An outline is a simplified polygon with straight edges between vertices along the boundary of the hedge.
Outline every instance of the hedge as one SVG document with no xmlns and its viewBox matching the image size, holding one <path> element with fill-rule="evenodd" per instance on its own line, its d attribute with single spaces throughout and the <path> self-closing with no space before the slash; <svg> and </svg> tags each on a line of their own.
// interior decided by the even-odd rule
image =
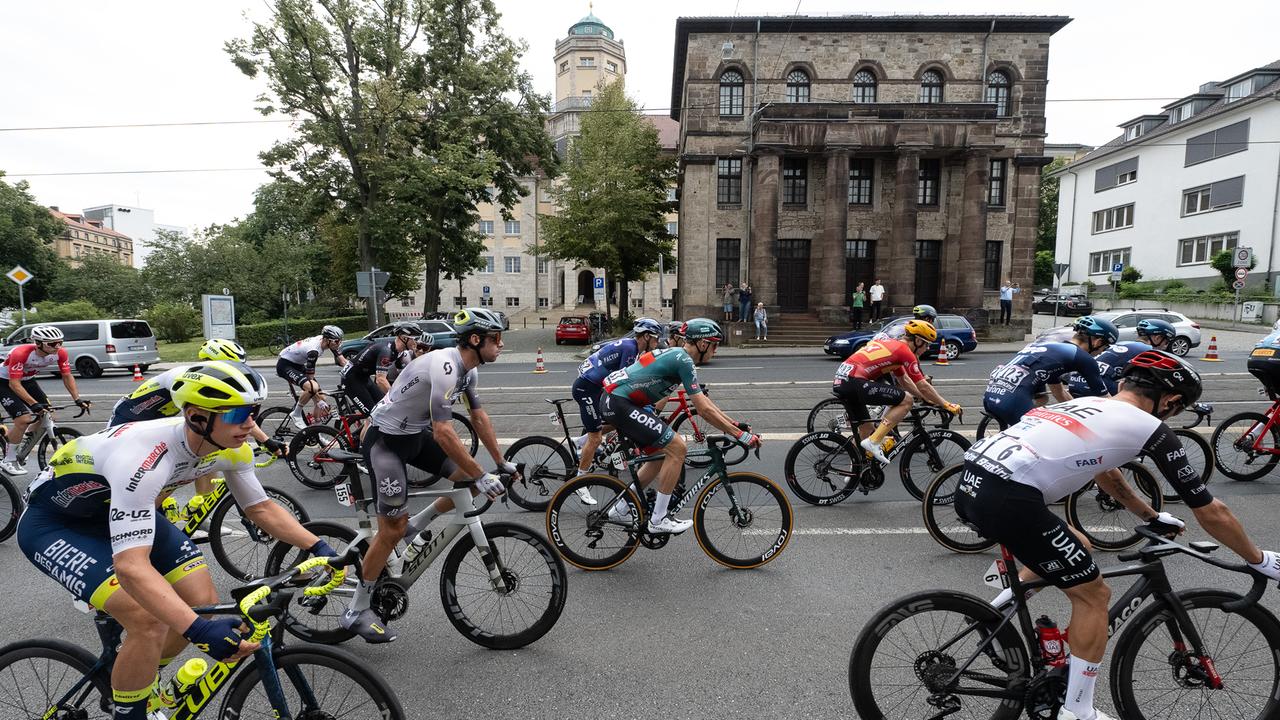
<svg viewBox="0 0 1280 720">
<path fill-rule="evenodd" d="M 324 325 L 336 325 L 349 333 L 357 333 L 362 334 L 367 331 L 367 316 L 360 315 L 319 319 L 289 319 L 288 328 L 290 338 L 295 341 L 302 338 L 318 335 Z M 283 319 L 264 323 L 237 326 L 236 333 L 238 342 L 248 348 L 271 347 L 282 347 L 285 328 Z"/>
</svg>

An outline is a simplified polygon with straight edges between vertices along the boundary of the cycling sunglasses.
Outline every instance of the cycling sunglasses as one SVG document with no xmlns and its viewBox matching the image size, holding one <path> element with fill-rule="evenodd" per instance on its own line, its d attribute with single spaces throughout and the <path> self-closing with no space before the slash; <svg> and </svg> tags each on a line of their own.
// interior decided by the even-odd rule
<svg viewBox="0 0 1280 720">
<path fill-rule="evenodd" d="M 58 347 L 62 345 L 64 341 L 41 341 L 41 344 L 51 347 Z"/>
<path fill-rule="evenodd" d="M 225 423 L 234 425 L 243 423 L 251 417 L 256 417 L 260 409 L 260 405 L 249 405 L 236 407 L 217 413 Z"/>
</svg>

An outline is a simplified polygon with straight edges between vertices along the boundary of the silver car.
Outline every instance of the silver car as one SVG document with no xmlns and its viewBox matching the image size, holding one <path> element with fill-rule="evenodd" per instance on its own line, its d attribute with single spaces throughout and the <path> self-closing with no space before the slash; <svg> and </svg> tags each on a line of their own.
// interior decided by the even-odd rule
<svg viewBox="0 0 1280 720">
<path fill-rule="evenodd" d="M 31 323 L 21 326 L 8 335 L 0 346 L 0 356 L 6 357 L 15 347 L 26 343 L 31 328 L 40 324 L 55 326 L 62 330 L 65 338 L 64 346 L 68 353 L 70 364 L 81 378 L 99 378 L 107 367 L 130 371 L 136 363 L 144 373 L 149 365 L 159 361 L 156 338 L 147 322 L 136 319 L 112 319 L 63 322 Z"/>
<path fill-rule="evenodd" d="M 1199 325 L 1181 313 L 1159 308 L 1130 310 L 1115 310 L 1093 313 L 1093 317 L 1109 320 L 1118 328 L 1121 341 L 1137 341 L 1137 325 L 1142 319 L 1162 320 L 1172 324 L 1178 333 L 1169 346 L 1169 350 L 1175 355 L 1184 356 L 1193 348 L 1198 347 L 1201 343 L 1201 329 Z"/>
</svg>

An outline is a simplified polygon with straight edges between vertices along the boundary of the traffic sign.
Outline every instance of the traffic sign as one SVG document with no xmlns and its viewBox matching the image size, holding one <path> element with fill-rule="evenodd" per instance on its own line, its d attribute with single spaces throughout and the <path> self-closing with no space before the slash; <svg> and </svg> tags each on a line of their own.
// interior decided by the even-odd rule
<svg viewBox="0 0 1280 720">
<path fill-rule="evenodd" d="M 356 272 L 357 292 L 357 297 L 369 298 L 374 295 L 374 287 L 380 290 L 384 288 L 389 278 L 389 273 L 384 271 L 378 271 L 375 267 L 370 272 Z M 373 283 L 369 282 L 372 275 Z"/>
<path fill-rule="evenodd" d="M 604 289 L 604 278 L 598 277 L 593 279 L 593 289 Z"/>
<path fill-rule="evenodd" d="M 1122 273 L 1124 269 L 1124 264 L 1121 262 L 1115 262 L 1112 268 L 1112 273 Z"/>
<path fill-rule="evenodd" d="M 1252 251 L 1251 247 L 1236 247 L 1232 253 L 1232 266 L 1236 268 L 1248 268 L 1252 263 Z"/>
<path fill-rule="evenodd" d="M 18 264 L 5 275 L 20 286 L 26 284 L 29 280 L 33 279 L 34 275 Z"/>
<path fill-rule="evenodd" d="M 1237 267 L 1235 270 L 1235 276 L 1236 280 L 1241 281 L 1245 280 L 1248 274 L 1248 270 L 1247 267 Z"/>
<path fill-rule="evenodd" d="M 1233 289 L 1238 291 L 1244 289 L 1245 285 L 1245 280 L 1235 280 L 1232 285 Z"/>
<path fill-rule="evenodd" d="M 482 287 L 482 295 L 487 297 L 491 295 L 491 287 L 486 285 Z"/>
<path fill-rule="evenodd" d="M 1061 277 L 1070 267 L 1069 263 L 1054 263 L 1054 269 L 1055 275 Z"/>
</svg>

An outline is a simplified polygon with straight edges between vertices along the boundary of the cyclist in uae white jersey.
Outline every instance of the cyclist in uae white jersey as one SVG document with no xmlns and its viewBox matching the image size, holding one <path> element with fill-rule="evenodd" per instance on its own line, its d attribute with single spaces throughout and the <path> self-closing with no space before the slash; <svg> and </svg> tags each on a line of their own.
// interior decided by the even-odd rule
<svg viewBox="0 0 1280 720">
<path fill-rule="evenodd" d="M 301 392 L 289 416 L 298 430 L 305 428 L 304 409 L 314 398 L 317 412 L 324 415 L 329 409 L 319 385 L 315 379 L 315 366 L 320 356 L 327 351 L 333 355 L 336 364 L 341 367 L 348 365 L 348 360 L 338 352 L 344 336 L 343 329 L 334 325 L 325 325 L 320 335 L 299 340 L 283 349 L 279 354 L 276 369 L 277 376 L 300 388 Z"/>
<path fill-rule="evenodd" d="M 1059 720 L 1111 720 L 1093 707 L 1094 686 L 1107 639 L 1110 590 L 1101 577 L 1085 539 L 1045 506 L 1078 490 L 1096 478 L 1099 487 L 1162 533 L 1182 533 L 1185 523 L 1167 512 L 1158 513 L 1129 488 L 1117 468 L 1145 453 L 1196 516 L 1201 527 L 1265 575 L 1280 580 L 1280 555 L 1257 548 L 1227 506 L 1214 498 L 1187 460 L 1181 442 L 1164 421 L 1198 401 L 1202 390 L 1199 374 L 1177 357 L 1153 349 L 1136 355 L 1127 365 L 1115 397 L 1086 397 L 1028 411 L 1019 422 L 997 435 L 976 442 L 966 454 L 964 471 L 956 498 L 956 513 L 988 538 L 1005 545 L 1022 564 L 1023 579 L 1042 577 L 1068 594 L 1072 608 L 1067 696 Z M 1013 596 L 1006 590 L 992 604 L 1002 605 Z"/>
</svg>

